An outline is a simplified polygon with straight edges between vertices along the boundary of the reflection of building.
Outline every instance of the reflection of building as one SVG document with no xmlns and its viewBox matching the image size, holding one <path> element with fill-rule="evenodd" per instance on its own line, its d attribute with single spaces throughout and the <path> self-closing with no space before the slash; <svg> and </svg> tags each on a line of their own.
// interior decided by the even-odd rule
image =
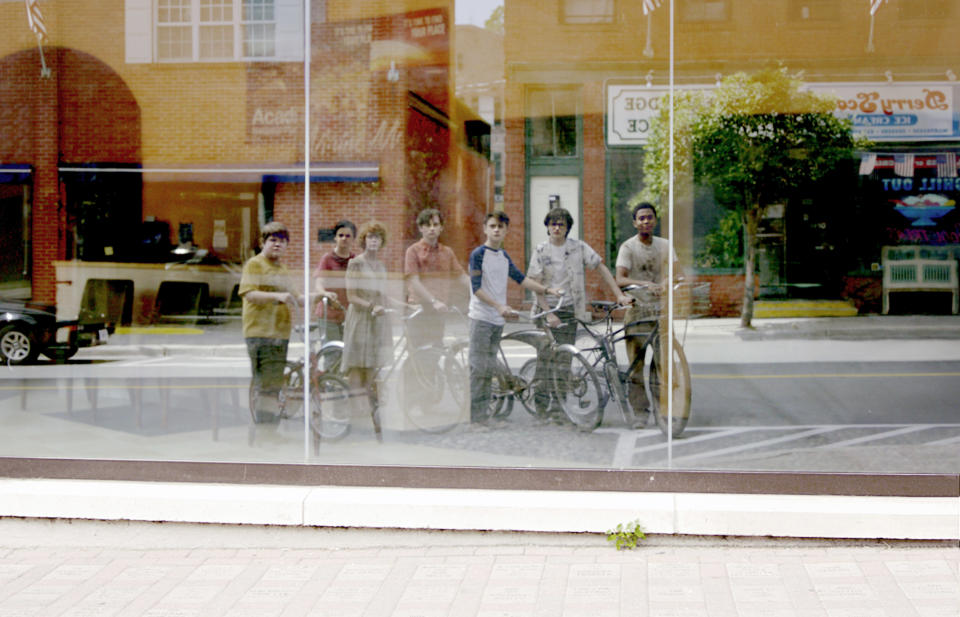
<svg viewBox="0 0 960 617">
<path fill-rule="evenodd" d="M 440 205 L 457 224 L 450 225 L 446 241 L 465 255 L 479 233 L 478 218 L 488 207 L 486 180 L 489 164 L 479 145 L 489 128 L 452 101 L 452 76 L 449 71 L 452 3 L 441 0 L 411 1 L 385 15 L 379 2 L 314 2 L 310 35 L 310 141 L 305 146 L 303 8 L 301 0 L 264 0 L 251 5 L 235 0 L 210 7 L 198 0 L 160 4 L 144 0 L 111 0 L 89 4 L 87 11 L 72 11 L 53 3 L 42 6 L 48 31 L 42 54 L 52 76 L 41 78 L 39 51 L 21 5 L 0 4 L 0 22 L 8 35 L 0 50 L 0 185 L 3 249 L 0 284 L 32 288 L 28 295 L 50 301 L 55 295 L 55 261 L 69 260 L 71 273 L 84 263 L 163 262 L 177 244 L 207 250 L 207 261 L 240 262 L 255 250 L 258 224 L 276 217 L 295 230 L 290 263 L 299 266 L 306 240 L 318 261 L 317 229 L 329 228 L 339 218 L 382 220 L 392 230 L 386 256 L 392 270 L 400 271 L 402 250 L 416 235 L 415 212 L 429 205 Z M 305 160 L 310 164 L 309 238 L 302 237 Z M 153 289 L 138 291 L 133 314 L 148 317 Z"/>
<path fill-rule="evenodd" d="M 491 129 L 489 148 L 494 169 L 493 188 L 495 202 L 499 205 L 503 200 L 503 162 L 505 153 L 503 121 L 504 103 L 504 78 L 503 35 L 487 29 L 469 25 L 458 25 L 455 31 L 454 61 L 456 68 L 456 96 L 472 109 Z"/>
<path fill-rule="evenodd" d="M 643 136 L 669 81 L 669 9 L 675 6 L 674 83 L 679 87 L 710 88 L 724 75 L 781 63 L 819 89 L 839 95 L 838 114 L 851 114 L 857 130 L 876 140 L 874 152 L 881 164 L 871 173 L 857 174 L 857 162 L 767 213 L 759 260 L 761 295 L 782 297 L 851 298 L 865 310 L 878 311 L 881 246 L 920 239 L 920 234 L 893 233 L 892 228 L 905 223 L 891 201 L 912 195 L 885 181 L 891 174 L 952 180 L 960 135 L 955 121 L 960 93 L 953 80 L 960 44 L 948 31 L 958 5 L 938 0 L 883 4 L 872 19 L 867 5 L 812 0 L 781 2 L 713 0 L 677 0 L 663 3 L 647 15 L 641 2 L 588 2 L 564 0 L 550 6 L 531 0 L 506 0 L 506 30 L 525 34 L 506 39 L 507 147 L 512 156 L 506 163 L 506 209 L 514 218 L 526 220 L 527 234 L 513 234 L 511 251 L 518 256 L 539 239 L 542 212 L 557 200 L 580 217 L 582 237 L 596 247 L 605 246 L 612 260 L 617 244 L 632 233 L 624 203 L 642 187 Z M 695 257 L 720 216 L 705 186 L 690 195 L 678 194 L 674 225 L 677 250 L 687 267 L 696 266 Z M 946 213 L 923 242 L 955 244 L 951 236 L 960 218 Z M 900 173 L 892 170 L 894 154 L 917 154 L 909 165 L 902 161 Z M 953 200 L 958 194 L 942 183 L 934 193 Z M 853 107 L 865 98 L 877 100 L 878 108 Z M 926 161 L 939 158 L 943 164 L 931 168 Z M 714 277 L 716 287 L 730 277 Z M 735 305 L 721 310 L 736 313 Z"/>
</svg>

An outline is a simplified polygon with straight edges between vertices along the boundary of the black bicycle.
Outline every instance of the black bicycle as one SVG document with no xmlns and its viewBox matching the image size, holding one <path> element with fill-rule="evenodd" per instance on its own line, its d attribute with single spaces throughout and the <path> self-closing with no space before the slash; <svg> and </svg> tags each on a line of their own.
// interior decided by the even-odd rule
<svg viewBox="0 0 960 617">
<path fill-rule="evenodd" d="M 595 301 L 590 304 L 605 315 L 596 322 L 580 322 L 583 334 L 578 338 L 577 347 L 598 375 L 602 375 L 609 395 L 615 402 L 625 422 L 631 426 L 643 421 L 642 410 L 634 410 L 630 400 L 630 389 L 637 386 L 631 377 L 635 373 L 642 372 L 649 402 L 651 415 L 664 435 L 679 436 L 688 424 L 690 417 L 692 392 L 689 366 L 681 344 L 674 336 L 672 343 L 672 367 L 669 394 L 672 400 L 668 403 L 666 359 L 667 351 L 661 332 L 661 310 L 659 304 L 635 304 L 641 318 L 614 328 L 613 312 L 627 307 L 613 302 Z M 645 353 L 639 354 L 625 370 L 618 364 L 615 345 L 625 340 L 638 340 Z M 642 332 L 628 332 L 636 326 L 642 326 Z M 602 332 L 595 325 L 600 322 L 606 324 Z"/>
</svg>

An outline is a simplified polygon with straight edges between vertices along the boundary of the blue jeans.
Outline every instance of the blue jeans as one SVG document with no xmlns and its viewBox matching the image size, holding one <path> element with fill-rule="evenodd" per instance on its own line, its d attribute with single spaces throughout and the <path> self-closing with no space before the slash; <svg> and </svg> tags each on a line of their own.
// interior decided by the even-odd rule
<svg viewBox="0 0 960 617">
<path fill-rule="evenodd" d="M 497 354 L 503 326 L 489 323 L 481 320 L 471 319 L 469 323 L 470 344 L 469 351 L 470 375 L 470 417 L 472 423 L 483 422 L 488 419 L 487 409 L 489 405 L 492 380 L 497 362 Z"/>
</svg>

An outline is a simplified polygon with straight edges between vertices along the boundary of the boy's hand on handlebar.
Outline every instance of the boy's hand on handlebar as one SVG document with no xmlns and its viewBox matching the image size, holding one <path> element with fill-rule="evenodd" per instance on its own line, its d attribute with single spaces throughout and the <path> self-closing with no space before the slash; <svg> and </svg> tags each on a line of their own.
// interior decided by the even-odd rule
<svg viewBox="0 0 960 617">
<path fill-rule="evenodd" d="M 545 289 L 546 295 L 559 296 L 565 296 L 565 290 L 561 288 L 554 288 L 546 287 Z"/>
<path fill-rule="evenodd" d="M 516 317 L 518 313 L 514 309 L 507 305 L 501 305 L 498 310 L 500 315 L 505 318 L 511 318 Z"/>
<path fill-rule="evenodd" d="M 637 300 L 631 296 L 624 294 L 619 294 L 617 297 L 617 303 L 622 306 L 630 306 Z"/>
</svg>

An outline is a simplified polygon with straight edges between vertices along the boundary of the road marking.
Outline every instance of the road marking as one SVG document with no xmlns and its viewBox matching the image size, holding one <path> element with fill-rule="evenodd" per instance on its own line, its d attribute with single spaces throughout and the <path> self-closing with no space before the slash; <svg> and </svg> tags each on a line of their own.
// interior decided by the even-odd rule
<svg viewBox="0 0 960 617">
<path fill-rule="evenodd" d="M 673 458 L 674 462 L 695 460 L 705 458 L 710 458 L 722 455 L 737 453 L 785 442 L 794 441 L 836 430 L 834 426 L 827 426 L 807 430 L 793 434 L 730 447 L 697 454 L 694 454 Z"/>
<path fill-rule="evenodd" d="M 890 430 L 879 433 L 827 444 L 819 447 L 821 449 L 829 449 L 865 443 L 878 440 L 928 429 L 929 427 L 922 425 L 917 425 L 913 426 L 909 426 L 894 430 Z"/>
</svg>

